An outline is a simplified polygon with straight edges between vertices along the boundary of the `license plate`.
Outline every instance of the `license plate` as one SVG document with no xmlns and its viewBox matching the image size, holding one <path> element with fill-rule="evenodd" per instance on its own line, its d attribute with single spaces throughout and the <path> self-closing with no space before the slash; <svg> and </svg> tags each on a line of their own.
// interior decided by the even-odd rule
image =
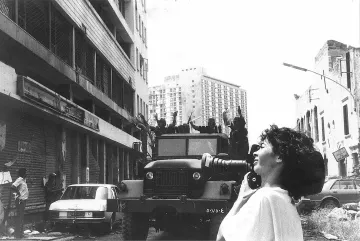
<svg viewBox="0 0 360 241">
<path fill-rule="evenodd" d="M 93 213 L 91 212 L 85 212 L 85 217 L 92 217 L 93 215 Z"/>
<path fill-rule="evenodd" d="M 225 212 L 225 208 L 206 208 L 206 213 L 215 214 L 219 213 L 220 214 L 224 214 Z"/>
<path fill-rule="evenodd" d="M 67 212 L 59 212 L 59 217 L 67 217 Z"/>
</svg>

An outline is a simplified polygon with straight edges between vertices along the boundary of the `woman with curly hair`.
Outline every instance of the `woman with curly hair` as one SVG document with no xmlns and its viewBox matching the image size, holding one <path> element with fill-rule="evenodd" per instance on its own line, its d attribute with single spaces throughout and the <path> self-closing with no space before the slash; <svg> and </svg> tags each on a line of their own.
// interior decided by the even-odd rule
<svg viewBox="0 0 360 241">
<path fill-rule="evenodd" d="M 253 190 L 249 187 L 247 175 L 244 178 L 238 198 L 230 211 L 221 223 L 217 237 L 217 240 L 244 240 L 248 241 L 252 240 L 256 241 L 263 240 L 292 241 L 303 240 L 303 236 L 300 218 L 295 207 L 294 200 L 298 199 L 302 196 L 315 193 L 320 192 L 324 182 L 325 176 L 325 169 L 322 155 L 314 148 L 313 139 L 300 132 L 287 128 L 279 128 L 274 124 L 270 128 L 265 130 L 260 137 L 260 147 L 254 154 L 254 170 L 261 178 L 261 184 L 259 188 Z"/>
</svg>

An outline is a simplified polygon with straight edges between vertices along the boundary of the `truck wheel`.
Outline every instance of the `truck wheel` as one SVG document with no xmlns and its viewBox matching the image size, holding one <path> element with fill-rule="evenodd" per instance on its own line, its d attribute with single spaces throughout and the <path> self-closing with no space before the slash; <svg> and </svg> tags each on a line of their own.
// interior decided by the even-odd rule
<svg viewBox="0 0 360 241">
<path fill-rule="evenodd" d="M 146 240 L 147 236 L 148 236 L 149 224 L 149 216 L 148 214 L 140 213 L 124 213 L 121 224 L 121 229 L 122 235 L 124 240 Z"/>
<path fill-rule="evenodd" d="M 209 240 L 216 240 L 217 235 L 220 225 L 223 220 L 225 216 L 226 215 L 219 214 L 221 215 L 218 215 L 211 217 L 209 227 Z"/>
</svg>

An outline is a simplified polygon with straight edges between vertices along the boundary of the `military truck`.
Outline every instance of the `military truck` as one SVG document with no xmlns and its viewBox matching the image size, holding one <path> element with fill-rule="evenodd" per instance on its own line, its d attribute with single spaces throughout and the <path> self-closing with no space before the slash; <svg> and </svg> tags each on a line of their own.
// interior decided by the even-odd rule
<svg viewBox="0 0 360 241">
<path fill-rule="evenodd" d="M 170 232 L 179 232 L 184 224 L 203 229 L 207 239 L 215 240 L 220 223 L 232 206 L 237 197 L 236 189 L 248 170 L 246 162 L 239 160 L 228 160 L 228 136 L 222 133 L 212 134 L 188 134 L 166 134 L 156 138 L 156 150 L 151 161 L 144 168 L 144 180 L 124 180 L 120 183 L 119 207 L 119 211 L 123 212 L 122 226 L 122 233 L 125 240 L 145 240 L 150 226 L 154 226 L 156 230 L 166 230 Z M 209 153 L 213 158 L 202 158 L 204 153 Z"/>
</svg>

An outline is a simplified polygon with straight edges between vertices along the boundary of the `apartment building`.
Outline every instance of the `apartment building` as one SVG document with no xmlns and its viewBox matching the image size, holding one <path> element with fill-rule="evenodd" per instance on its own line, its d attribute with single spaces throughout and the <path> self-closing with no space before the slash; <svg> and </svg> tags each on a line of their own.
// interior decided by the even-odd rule
<svg viewBox="0 0 360 241">
<path fill-rule="evenodd" d="M 300 96 L 295 96 L 297 107 L 296 111 L 297 119 L 297 128 L 303 131 L 313 138 L 317 147 L 322 153 L 324 157 L 326 165 L 327 175 L 352 176 L 353 166 L 358 164 L 359 146 L 359 95 L 358 95 L 360 67 L 359 63 L 360 49 L 332 40 L 328 40 L 321 49 L 315 58 L 315 64 L 314 71 L 328 77 L 320 79 L 318 75 L 314 75 L 313 84 Z"/>
<path fill-rule="evenodd" d="M 215 118 L 217 125 L 222 125 L 223 132 L 229 134 L 230 130 L 224 126 L 222 114 L 225 110 L 228 110 L 230 118 L 234 118 L 237 114 L 237 106 L 241 106 L 242 114 L 248 124 L 247 99 L 247 95 L 246 91 L 237 85 L 208 76 L 203 68 L 195 67 L 193 68 L 183 69 L 177 74 L 165 77 L 163 84 L 156 86 L 149 87 L 149 113 L 152 125 L 156 125 L 153 116 L 156 112 L 159 118 L 164 118 L 168 124 L 172 122 L 172 116 L 173 112 L 178 111 L 177 124 L 187 123 L 191 114 L 195 125 L 207 125 L 208 118 Z"/>
<path fill-rule="evenodd" d="M 17 168 L 22 167 L 27 168 L 30 195 L 25 212 L 42 212 L 45 206 L 42 184 L 50 173 L 60 171 L 64 186 L 75 183 L 116 183 L 124 179 L 136 179 L 138 160 L 145 157 L 139 144 L 143 138 L 138 130 L 130 123 L 133 116 L 139 112 L 145 115 L 148 103 L 146 5 L 146 0 L 52 0 L 0 0 L 0 164 L 13 163 L 9 170 L 13 181 L 17 176 Z M 10 185 L 1 183 L 1 199 L 6 207 Z"/>
</svg>

